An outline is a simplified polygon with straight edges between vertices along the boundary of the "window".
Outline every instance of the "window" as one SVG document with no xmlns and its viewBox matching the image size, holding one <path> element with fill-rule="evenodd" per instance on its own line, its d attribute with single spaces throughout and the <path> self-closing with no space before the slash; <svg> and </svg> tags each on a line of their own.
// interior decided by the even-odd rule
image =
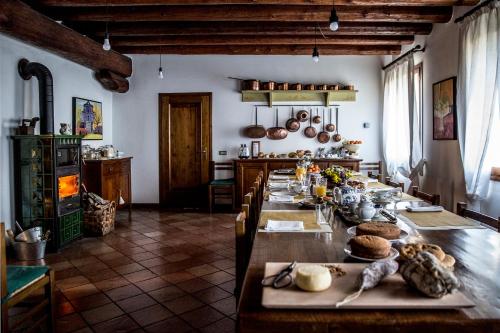
<svg viewBox="0 0 500 333">
<path fill-rule="evenodd" d="M 414 118 L 412 123 L 413 125 L 413 141 L 418 140 L 419 143 L 413 145 L 411 168 L 415 167 L 423 157 L 423 130 L 424 126 L 423 111 L 423 65 L 424 64 L 420 63 L 414 66 L 414 101 L 413 116 Z"/>
</svg>

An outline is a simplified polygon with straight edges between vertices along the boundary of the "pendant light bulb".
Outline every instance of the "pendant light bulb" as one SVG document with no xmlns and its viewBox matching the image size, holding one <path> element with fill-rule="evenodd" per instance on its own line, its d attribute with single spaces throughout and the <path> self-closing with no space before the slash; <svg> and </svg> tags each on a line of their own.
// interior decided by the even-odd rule
<svg viewBox="0 0 500 333">
<path fill-rule="evenodd" d="M 158 76 L 159 79 L 163 79 L 164 77 L 163 71 L 162 67 L 159 67 Z"/>
<path fill-rule="evenodd" d="M 109 34 L 107 24 L 106 22 L 106 31 L 104 37 L 104 41 L 102 46 L 103 50 L 108 51 L 112 48 L 111 47 L 109 39 Z"/>
<path fill-rule="evenodd" d="M 314 62 L 317 63 L 319 62 L 319 52 L 316 46 L 315 46 L 313 50 L 312 57 Z"/>
<path fill-rule="evenodd" d="M 331 31 L 337 31 L 339 28 L 339 20 L 335 7 L 333 7 L 331 11 L 329 22 L 329 26 Z"/>
</svg>

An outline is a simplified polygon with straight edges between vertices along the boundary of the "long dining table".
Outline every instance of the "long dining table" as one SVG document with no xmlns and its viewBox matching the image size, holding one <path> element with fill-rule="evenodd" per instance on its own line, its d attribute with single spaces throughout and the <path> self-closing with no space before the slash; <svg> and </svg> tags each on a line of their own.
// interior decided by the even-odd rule
<svg viewBox="0 0 500 333">
<path fill-rule="evenodd" d="M 347 332 L 385 333 L 396 332 L 413 332 L 417 333 L 446 332 L 460 333 L 464 332 L 479 333 L 500 332 L 500 233 L 488 228 L 479 228 L 444 230 L 419 230 L 411 235 L 407 242 L 421 242 L 437 244 L 447 253 L 455 257 L 456 261 L 454 272 L 461 282 L 460 290 L 475 303 L 475 307 L 463 309 L 373 310 L 323 309 L 270 309 L 262 307 L 262 298 L 263 288 L 261 284 L 266 263 L 277 262 L 332 263 L 353 262 L 345 255 L 344 248 L 348 239 L 347 228 L 351 226 L 338 216 L 334 215 L 331 233 L 297 232 L 256 232 L 238 306 L 238 325 L 240 332 L 334 332 L 338 333 Z M 275 212 L 296 210 L 300 207 L 295 203 L 280 203 L 263 201 L 262 212 L 271 211 Z"/>
</svg>

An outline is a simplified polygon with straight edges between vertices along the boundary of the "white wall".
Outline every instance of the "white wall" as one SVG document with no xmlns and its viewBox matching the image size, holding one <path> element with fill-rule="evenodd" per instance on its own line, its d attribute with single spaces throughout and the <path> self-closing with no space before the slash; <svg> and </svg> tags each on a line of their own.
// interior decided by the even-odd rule
<svg viewBox="0 0 500 333">
<path fill-rule="evenodd" d="M 14 134 L 14 128 L 17 127 L 21 118 L 31 118 L 38 115 L 38 83 L 35 77 L 28 81 L 24 81 L 17 72 L 17 63 L 22 58 L 26 58 L 30 61 L 39 62 L 48 67 L 52 72 L 54 84 L 54 96 L 55 130 L 58 131 L 60 123 L 72 123 L 72 97 L 82 97 L 103 102 L 104 140 L 94 141 L 83 141 L 94 145 L 100 145 L 112 142 L 112 93 L 101 88 L 101 86 L 94 78 L 91 70 L 52 54 L 30 46 L 0 34 L 0 221 L 5 221 L 8 227 L 14 219 L 12 143 L 10 136 Z"/>
<path fill-rule="evenodd" d="M 134 72 L 128 94 L 114 94 L 113 109 L 114 115 L 113 142 L 118 149 L 134 156 L 132 167 L 132 190 L 135 203 L 158 203 L 158 93 L 181 92 L 212 92 L 213 159 L 218 160 L 236 158 L 240 143 L 250 144 L 251 140 L 240 135 L 240 130 L 253 122 L 253 103 L 242 103 L 238 82 L 227 77 L 253 78 L 264 80 L 310 83 L 331 83 L 340 82 L 354 84 L 359 91 L 356 102 L 342 103 L 339 122 L 340 133 L 346 138 L 364 140 L 361 155 L 366 161 L 378 161 L 381 155 L 379 138 L 381 113 L 380 56 L 341 56 L 331 57 L 323 56 L 318 64 L 314 64 L 310 56 L 163 56 L 163 67 L 166 71 L 166 77 L 163 81 L 157 78 L 159 55 L 154 56 L 133 56 Z M 280 141 L 261 140 L 261 149 L 265 152 L 286 153 L 300 148 L 315 150 L 321 146 L 316 140 L 306 139 L 301 132 L 290 133 L 287 139 Z M 267 127 L 273 126 L 274 112 L 266 108 L 259 111 L 259 123 Z M 290 116 L 290 108 L 281 108 L 279 119 L 282 126 Z M 228 156 L 218 156 L 218 150 L 228 150 Z M 363 122 L 369 122 L 371 126 L 368 130 L 362 127 Z M 330 147 L 332 143 L 323 146 Z"/>
</svg>

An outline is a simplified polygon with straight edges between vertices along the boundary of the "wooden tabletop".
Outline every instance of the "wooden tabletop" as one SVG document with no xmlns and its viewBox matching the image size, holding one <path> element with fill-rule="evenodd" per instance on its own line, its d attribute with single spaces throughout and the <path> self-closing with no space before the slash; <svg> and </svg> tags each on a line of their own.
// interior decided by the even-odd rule
<svg viewBox="0 0 500 333">
<path fill-rule="evenodd" d="M 256 234 L 249 265 L 245 278 L 238 311 L 239 326 L 242 332 L 364 332 L 368 333 L 409 332 L 475 332 L 500 332 L 500 234 L 490 229 L 469 229 L 437 231 L 419 230 L 417 235 L 413 235 L 408 241 L 426 242 L 440 245 L 443 250 L 456 258 L 455 272 L 462 284 L 461 290 L 477 305 L 473 308 L 460 310 L 310 310 L 271 310 L 261 307 L 262 287 L 260 283 L 263 276 L 266 262 L 290 262 L 294 260 L 301 262 L 349 262 L 343 250 L 347 239 L 346 229 L 350 226 L 344 223 L 340 218 L 336 216 L 333 226 L 334 231 L 330 238 L 326 233 L 268 233 L 260 232 Z M 262 210 L 298 209 L 296 205 L 283 203 L 270 203 L 265 201 Z"/>
</svg>

